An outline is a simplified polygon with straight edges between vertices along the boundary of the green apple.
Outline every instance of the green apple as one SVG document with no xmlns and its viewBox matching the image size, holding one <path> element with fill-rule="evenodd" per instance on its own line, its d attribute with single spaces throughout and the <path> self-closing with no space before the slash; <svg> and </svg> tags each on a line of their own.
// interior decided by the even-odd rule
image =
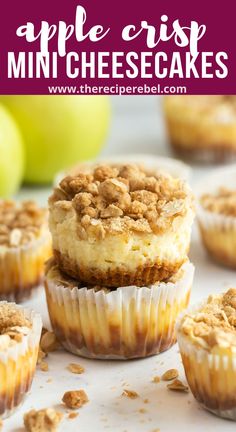
<svg viewBox="0 0 236 432">
<path fill-rule="evenodd" d="M 21 131 L 25 143 L 26 161 L 24 180 L 29 183 L 47 183 L 51 182 L 57 172 L 71 166 L 77 162 L 95 157 L 99 152 L 104 142 L 107 133 L 110 117 L 110 107 L 109 98 L 105 96 L 63 96 L 2 96 L 1 101 L 9 108 Z"/>
<path fill-rule="evenodd" d="M 0 198 L 6 198 L 10 196 L 15 193 L 20 185 L 23 178 L 24 166 L 24 151 L 23 147 L 22 138 L 17 125 L 9 112 L 0 104 Z"/>
</svg>

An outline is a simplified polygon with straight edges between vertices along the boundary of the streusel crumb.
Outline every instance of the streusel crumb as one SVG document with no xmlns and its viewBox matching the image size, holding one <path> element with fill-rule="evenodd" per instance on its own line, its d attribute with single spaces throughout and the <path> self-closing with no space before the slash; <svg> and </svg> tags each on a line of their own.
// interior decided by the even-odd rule
<svg viewBox="0 0 236 432">
<path fill-rule="evenodd" d="M 144 414 L 148 412 L 145 408 L 140 408 L 138 411 L 139 413 Z"/>
<path fill-rule="evenodd" d="M 63 414 L 57 411 L 52 408 L 46 408 L 48 409 L 44 409 L 37 411 L 33 409 L 24 415 L 24 422 L 25 428 L 27 432 L 55 432 L 58 430 L 58 426 L 61 421 L 63 417 Z"/>
<path fill-rule="evenodd" d="M 0 305 L 0 333 L 3 334 L 7 328 L 14 327 L 31 327 L 30 321 L 26 318 L 22 310 L 13 305 L 9 304 L 6 302 L 2 302 Z"/>
<path fill-rule="evenodd" d="M 79 414 L 76 412 L 72 412 L 68 414 L 67 418 L 70 419 L 76 419 L 74 418 L 78 417 Z"/>
<path fill-rule="evenodd" d="M 168 370 L 163 374 L 161 378 L 165 381 L 169 381 L 174 379 L 178 377 L 178 370 L 176 369 L 170 369 Z"/>
<path fill-rule="evenodd" d="M 75 390 L 73 391 L 67 391 L 63 396 L 62 400 L 68 408 L 73 409 L 77 409 L 89 401 L 88 397 L 85 391 L 83 390 Z"/>
<path fill-rule="evenodd" d="M 187 392 L 189 391 L 188 386 L 184 385 L 179 379 L 175 379 L 175 380 L 171 382 L 171 383 L 167 385 L 167 388 L 174 391 L 183 392 Z"/>
<path fill-rule="evenodd" d="M 60 345 L 54 333 L 54 332 L 46 330 L 42 333 L 42 334 L 40 342 L 40 347 L 41 349 L 44 353 L 48 353 L 57 350 L 60 346 Z"/>
<path fill-rule="evenodd" d="M 125 390 L 123 391 L 122 395 L 127 397 L 131 399 L 135 399 L 139 397 L 138 393 L 135 391 L 127 389 L 123 389 Z"/>
<path fill-rule="evenodd" d="M 75 374 L 80 374 L 84 373 L 85 370 L 84 367 L 79 364 L 74 363 L 70 363 L 67 368 L 69 371 Z"/>
<path fill-rule="evenodd" d="M 205 194 L 202 196 L 200 201 L 204 209 L 205 209 L 211 212 L 221 214 L 227 216 L 231 216 L 235 217 L 236 215 L 236 190 L 232 190 L 222 187 L 220 187 L 216 194 Z"/>
<path fill-rule="evenodd" d="M 200 345 L 207 349 L 210 349 L 219 346 L 225 348 L 229 348 L 236 347 L 236 288 L 231 288 L 226 293 L 218 295 L 210 296 L 205 304 L 200 309 L 193 313 L 187 314 L 182 318 L 180 326 L 181 332 L 190 337 L 195 343 Z"/>
<path fill-rule="evenodd" d="M 25 201 L 20 204 L 16 203 L 13 201 L 8 201 L 0 200 L 0 246 L 5 246 L 14 248 L 28 243 L 38 237 L 41 231 L 43 225 L 45 225 L 47 220 L 47 209 L 39 208 L 34 201 Z"/>
<path fill-rule="evenodd" d="M 68 176 L 62 180 L 49 200 L 49 204 L 55 206 L 59 212 L 69 208 L 68 202 L 74 208 L 79 222 L 78 234 L 81 239 L 86 239 L 88 226 L 96 237 L 103 238 L 107 232 L 119 233 L 125 229 L 133 231 L 150 233 L 154 232 L 159 233 L 166 229 L 175 217 L 184 215 L 192 204 L 192 195 L 183 181 L 179 179 L 175 179 L 168 175 L 160 174 L 152 175 L 137 165 L 114 166 L 100 165 L 89 173 L 80 173 L 75 176 Z"/>
<path fill-rule="evenodd" d="M 48 363 L 44 361 L 41 361 L 40 364 L 40 370 L 44 372 L 47 372 L 49 369 Z"/>
<path fill-rule="evenodd" d="M 21 309 L 7 303 L 3 302 L 0 306 L 0 348 L 3 350 L 16 343 L 22 341 L 23 336 L 29 334 L 31 326 L 30 321 L 25 317 L 23 312 Z"/>
<path fill-rule="evenodd" d="M 43 361 L 44 359 L 47 355 L 48 354 L 44 352 L 44 350 L 43 352 L 39 346 L 38 356 L 37 363 L 38 364 L 40 365 Z"/>
<path fill-rule="evenodd" d="M 152 382 L 155 383 L 159 383 L 161 379 L 159 376 L 155 376 L 152 378 Z"/>
</svg>

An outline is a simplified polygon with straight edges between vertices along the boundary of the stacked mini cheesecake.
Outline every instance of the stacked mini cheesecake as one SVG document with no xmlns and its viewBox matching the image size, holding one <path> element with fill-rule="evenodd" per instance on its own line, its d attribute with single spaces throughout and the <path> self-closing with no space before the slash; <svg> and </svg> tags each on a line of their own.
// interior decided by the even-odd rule
<svg viewBox="0 0 236 432">
<path fill-rule="evenodd" d="M 53 243 L 54 258 L 48 263 L 46 271 L 46 293 L 49 312 L 53 328 L 58 338 L 66 348 L 74 353 L 88 357 L 105 358 L 128 358 L 143 357 L 157 353 L 169 348 L 175 341 L 174 325 L 177 315 L 188 303 L 193 275 L 193 266 L 189 261 L 187 256 L 190 242 L 191 228 L 194 216 L 192 194 L 185 182 L 162 173 L 154 173 L 135 165 L 99 165 L 88 167 L 74 176 L 66 176 L 55 189 L 49 200 L 49 222 Z"/>
</svg>

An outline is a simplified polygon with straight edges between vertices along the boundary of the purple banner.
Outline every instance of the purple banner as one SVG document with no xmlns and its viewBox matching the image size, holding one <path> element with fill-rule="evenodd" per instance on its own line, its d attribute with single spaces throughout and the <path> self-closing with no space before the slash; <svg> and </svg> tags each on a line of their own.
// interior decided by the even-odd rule
<svg viewBox="0 0 236 432">
<path fill-rule="evenodd" d="M 30 0 L 12 1 L 5 2 L 1 15 L 0 32 L 0 94 L 175 94 L 235 94 L 236 78 L 235 13 L 235 1 L 227 0 L 221 3 L 202 1 L 192 2 L 188 0 L 118 1 L 94 0 L 34 1 Z"/>
</svg>

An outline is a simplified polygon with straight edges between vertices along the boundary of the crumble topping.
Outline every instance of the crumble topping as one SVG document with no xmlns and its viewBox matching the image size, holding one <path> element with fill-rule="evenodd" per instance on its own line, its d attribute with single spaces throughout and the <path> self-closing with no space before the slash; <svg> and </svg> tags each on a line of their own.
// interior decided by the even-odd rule
<svg viewBox="0 0 236 432">
<path fill-rule="evenodd" d="M 75 390 L 73 391 L 67 391 L 63 396 L 62 400 L 68 408 L 73 409 L 77 409 L 89 401 L 88 397 L 85 391 L 83 390 Z"/>
<path fill-rule="evenodd" d="M 158 383 L 162 380 L 161 379 L 159 376 L 155 376 L 152 378 L 152 382 L 154 383 Z"/>
<path fill-rule="evenodd" d="M 167 385 L 167 387 L 169 390 L 183 392 L 187 392 L 189 391 L 188 386 L 187 386 L 180 381 L 179 379 L 175 379 L 175 380 L 171 382 L 171 383 Z"/>
<path fill-rule="evenodd" d="M 48 408 L 44 409 L 37 411 L 33 409 L 24 415 L 24 422 L 25 428 L 27 432 L 55 432 L 58 430 L 58 426 L 61 421 L 63 417 L 63 414 L 59 412 L 52 408 Z"/>
<path fill-rule="evenodd" d="M 162 375 L 161 379 L 165 381 L 169 381 L 174 379 L 178 377 L 178 370 L 176 369 L 170 369 L 168 370 Z"/>
<path fill-rule="evenodd" d="M 45 361 L 41 361 L 40 363 L 40 367 L 41 371 L 46 372 L 49 370 L 49 367 L 47 362 Z"/>
<path fill-rule="evenodd" d="M 53 331 L 50 331 L 43 327 L 42 330 L 38 354 L 37 363 L 42 371 L 48 371 L 48 365 L 45 359 L 49 353 L 57 350 L 60 348 L 60 344 L 56 337 L 56 336 Z"/>
<path fill-rule="evenodd" d="M 38 365 L 40 365 L 44 360 L 47 355 L 46 353 L 42 351 L 40 347 L 39 348 L 37 362 Z"/>
<path fill-rule="evenodd" d="M 231 190 L 224 187 L 220 187 L 222 188 L 219 188 L 216 194 L 204 194 L 201 198 L 200 202 L 204 209 L 215 213 L 223 214 L 223 215 L 236 217 L 236 190 Z"/>
<path fill-rule="evenodd" d="M 84 373 L 85 370 L 83 366 L 79 364 L 74 363 L 70 363 L 67 368 L 70 372 L 76 374 L 80 374 Z"/>
<path fill-rule="evenodd" d="M 45 354 L 44 357 L 50 352 L 56 351 L 60 346 L 60 345 L 53 331 L 48 331 L 47 329 L 43 329 L 42 334 L 40 341 L 40 347 L 41 351 Z"/>
<path fill-rule="evenodd" d="M 143 408 L 140 408 L 138 411 L 139 413 L 144 414 L 148 412 L 147 409 Z"/>
<path fill-rule="evenodd" d="M 13 201 L 8 201 L 0 200 L 0 246 L 12 247 L 12 248 L 26 244 L 30 242 L 37 237 L 38 237 L 41 231 L 42 225 L 46 223 L 47 213 L 46 209 L 39 208 L 34 201 L 25 201 L 20 204 Z"/>
<path fill-rule="evenodd" d="M 0 303 L 0 350 L 6 349 L 18 342 L 22 342 L 23 336 L 29 334 L 31 326 L 30 321 L 25 317 L 23 312 L 21 309 L 7 303 L 3 302 L 4 303 Z"/>
<path fill-rule="evenodd" d="M 78 417 L 78 413 L 76 412 L 70 412 L 67 417 L 69 419 L 76 419 L 74 418 Z"/>
<path fill-rule="evenodd" d="M 123 391 L 122 396 L 125 396 L 131 399 L 135 399 L 139 397 L 138 393 L 135 391 L 127 389 L 123 389 L 125 390 Z"/>
<path fill-rule="evenodd" d="M 107 232 L 121 233 L 125 229 L 142 233 L 159 233 L 166 229 L 176 216 L 184 216 L 192 205 L 192 195 L 183 181 L 161 173 L 153 175 L 137 165 L 123 165 L 119 166 L 99 165 L 89 173 L 81 172 L 74 176 L 67 176 L 60 183 L 49 200 L 49 204 L 60 211 L 66 211 L 73 208 L 79 221 L 78 234 L 81 239 L 86 239 L 88 228 L 97 238 L 103 238 Z"/>
<path fill-rule="evenodd" d="M 190 337 L 197 344 L 209 350 L 218 346 L 224 348 L 231 348 L 236 350 L 236 288 L 231 288 L 225 293 L 218 295 L 210 296 L 207 301 L 198 311 L 191 314 L 187 314 L 182 318 L 181 325 L 181 332 Z"/>
</svg>

